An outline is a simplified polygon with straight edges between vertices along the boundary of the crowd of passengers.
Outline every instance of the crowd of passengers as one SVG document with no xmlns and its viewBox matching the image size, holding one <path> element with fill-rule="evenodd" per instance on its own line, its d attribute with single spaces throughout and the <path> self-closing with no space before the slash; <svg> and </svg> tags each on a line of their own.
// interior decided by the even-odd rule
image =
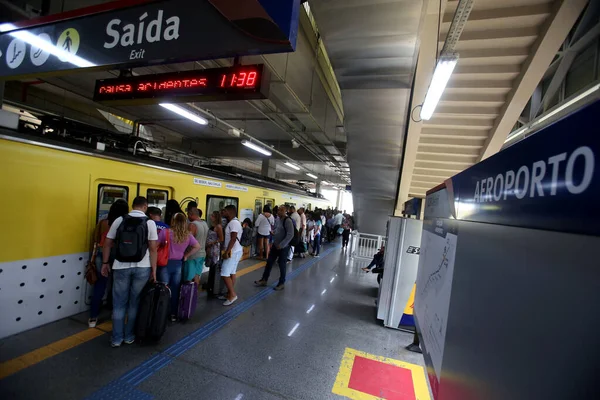
<svg viewBox="0 0 600 400">
<path fill-rule="evenodd" d="M 347 248 L 353 224 L 352 216 L 338 210 L 315 210 L 311 212 L 301 208 L 296 210 L 294 206 L 265 206 L 254 222 L 247 218 L 242 222 L 238 220 L 236 206 L 229 205 L 219 211 L 214 211 L 204 220 L 202 211 L 195 202 L 188 203 L 185 214 L 176 200 L 168 200 L 165 208 L 149 207 L 146 197 L 137 196 L 133 201 L 131 210 L 123 199 L 116 200 L 111 206 L 107 215 L 98 222 L 93 234 L 90 251 L 96 265 L 97 279 L 94 285 L 90 312 L 89 327 L 96 326 L 107 288 L 110 285 L 107 301 L 112 309 L 113 328 L 111 342 L 112 347 L 119 347 L 122 343 L 131 344 L 135 341 L 134 328 L 141 292 L 149 280 L 166 283 L 171 291 L 171 321 L 176 322 L 181 282 L 195 282 L 199 288 L 204 267 L 218 271 L 224 284 L 225 293 L 216 293 L 226 307 L 238 300 L 235 290 L 237 267 L 243 254 L 244 246 L 251 246 L 253 256 L 267 261 L 262 278 L 253 284 L 266 287 L 273 265 L 278 261 L 280 277 L 275 290 L 284 289 L 287 265 L 294 257 L 319 256 L 323 241 L 333 242 L 337 236 L 342 235 L 342 247 Z M 138 220 L 144 226 L 147 237 L 147 250 L 140 262 L 123 262 L 116 259 L 115 250 L 119 245 L 119 226 Z M 157 266 L 157 259 L 161 248 L 168 248 L 168 260 L 164 266 Z"/>
</svg>

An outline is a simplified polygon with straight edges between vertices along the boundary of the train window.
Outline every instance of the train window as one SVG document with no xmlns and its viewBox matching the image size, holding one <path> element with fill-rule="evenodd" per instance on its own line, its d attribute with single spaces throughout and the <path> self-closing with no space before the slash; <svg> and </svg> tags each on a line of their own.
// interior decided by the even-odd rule
<svg viewBox="0 0 600 400">
<path fill-rule="evenodd" d="M 228 197 L 212 195 L 207 195 L 207 202 L 206 209 L 207 221 L 210 225 L 210 220 L 209 216 L 215 211 L 220 211 L 228 205 L 234 205 L 239 213 L 239 199 L 234 197 Z"/>
<path fill-rule="evenodd" d="M 151 189 L 147 189 L 146 195 L 148 202 L 148 206 L 157 207 L 162 210 L 164 206 L 165 208 L 169 197 L 169 193 L 165 190 Z"/>
<path fill-rule="evenodd" d="M 112 204 L 118 199 L 122 199 L 128 202 L 128 196 L 129 188 L 125 186 L 121 186 L 100 184 L 98 187 L 97 219 L 96 221 L 106 217 Z"/>
</svg>

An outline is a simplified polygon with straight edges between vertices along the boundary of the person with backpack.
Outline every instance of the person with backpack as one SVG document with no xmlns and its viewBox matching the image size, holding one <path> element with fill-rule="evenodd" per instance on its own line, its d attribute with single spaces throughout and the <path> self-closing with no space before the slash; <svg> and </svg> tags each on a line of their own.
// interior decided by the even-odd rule
<svg viewBox="0 0 600 400">
<path fill-rule="evenodd" d="M 115 260 L 112 267 L 113 271 L 113 326 L 111 342 L 111 347 L 119 347 L 122 343 L 133 344 L 135 340 L 134 329 L 141 291 L 149 280 L 156 281 L 158 235 L 155 222 L 146 217 L 148 205 L 146 197 L 138 196 L 133 200 L 132 211 L 128 214 L 118 218 L 111 224 L 103 245 L 102 258 L 102 275 L 108 278 L 110 271 L 110 256 L 111 248 L 115 246 Z"/>
<path fill-rule="evenodd" d="M 158 236 L 158 241 L 159 245 L 164 246 L 168 241 L 168 252 L 169 252 L 167 265 L 159 269 L 159 280 L 167 284 L 171 291 L 171 322 L 177 321 L 177 315 L 179 303 L 179 297 L 182 275 L 182 268 L 183 262 L 188 262 L 188 257 L 199 251 L 201 246 L 193 235 L 189 232 L 186 216 L 182 213 L 177 213 L 172 217 L 170 229 L 163 229 Z"/>
<path fill-rule="evenodd" d="M 240 244 L 244 247 L 248 247 L 252 246 L 253 240 L 254 232 L 252 224 L 252 220 L 250 218 L 246 218 L 242 223 L 242 229 L 243 227 L 242 235 L 240 240 Z"/>
<path fill-rule="evenodd" d="M 280 290 L 284 289 L 287 266 L 287 257 L 294 240 L 298 233 L 291 218 L 287 216 L 288 205 L 280 205 L 278 209 L 278 218 L 274 234 L 274 244 L 271 250 L 262 278 L 254 282 L 256 286 L 267 286 L 268 281 L 273 265 L 277 259 L 280 271 L 280 275 L 278 284 L 274 290 Z"/>
<path fill-rule="evenodd" d="M 184 265 L 183 281 L 194 281 L 199 287 L 200 283 L 200 278 L 202 274 L 206 257 L 206 245 L 209 229 L 208 224 L 202 219 L 202 211 L 196 207 L 192 208 L 188 208 L 188 212 L 189 228 L 190 231 L 200 245 L 200 250 L 189 255 L 187 260 Z"/>
<path fill-rule="evenodd" d="M 111 225 L 116 219 L 125 215 L 129 212 L 129 207 L 126 201 L 122 199 L 117 199 L 110 207 L 107 217 L 99 220 L 93 234 L 92 241 L 91 252 L 92 256 L 91 261 L 95 263 L 97 274 L 97 279 L 94 284 L 90 310 L 90 316 L 88 322 L 88 326 L 92 328 L 96 327 L 102 301 L 106 291 L 109 279 L 102 275 L 103 252 L 102 251 L 105 240 Z"/>
</svg>

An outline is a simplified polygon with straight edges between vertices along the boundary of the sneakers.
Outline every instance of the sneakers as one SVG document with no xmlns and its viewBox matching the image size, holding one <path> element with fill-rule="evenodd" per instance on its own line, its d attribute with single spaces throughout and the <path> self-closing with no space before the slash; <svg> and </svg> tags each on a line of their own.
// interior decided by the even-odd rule
<svg viewBox="0 0 600 400">
<path fill-rule="evenodd" d="M 171 315 L 171 322 L 176 322 L 177 320 L 177 316 L 175 315 Z"/>
<path fill-rule="evenodd" d="M 89 328 L 95 328 L 97 324 L 97 318 L 92 319 L 91 317 L 88 321 L 88 324 Z"/>
<path fill-rule="evenodd" d="M 128 345 L 131 345 L 135 343 L 135 338 L 127 340 L 124 341 L 124 343 Z"/>
<path fill-rule="evenodd" d="M 234 298 L 230 300 L 226 300 L 223 304 L 225 306 L 229 306 L 233 304 L 238 298 L 237 296 L 235 297 Z"/>
<path fill-rule="evenodd" d="M 262 280 L 254 281 L 255 286 L 262 287 L 268 286 L 267 285 L 267 281 L 260 279 Z"/>
<path fill-rule="evenodd" d="M 121 346 L 122 342 L 118 343 L 111 342 L 111 347 L 113 348 L 117 348 Z"/>
<path fill-rule="evenodd" d="M 316 258 L 320 257 L 317 253 L 316 255 L 312 256 Z"/>
<path fill-rule="evenodd" d="M 274 290 L 279 291 L 283 290 L 284 288 L 284 284 L 278 284 L 274 289 Z"/>
</svg>

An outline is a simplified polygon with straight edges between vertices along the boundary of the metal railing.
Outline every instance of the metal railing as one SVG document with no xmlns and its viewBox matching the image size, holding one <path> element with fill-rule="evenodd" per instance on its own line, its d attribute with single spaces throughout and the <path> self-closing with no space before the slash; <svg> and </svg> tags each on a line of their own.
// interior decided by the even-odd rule
<svg viewBox="0 0 600 400">
<path fill-rule="evenodd" d="M 371 234 L 361 233 L 357 231 L 353 231 L 352 234 L 353 237 L 352 242 L 351 253 L 351 257 L 361 259 L 366 259 L 371 260 L 376 252 L 383 246 L 385 246 L 387 238 L 384 236 Z"/>
</svg>

